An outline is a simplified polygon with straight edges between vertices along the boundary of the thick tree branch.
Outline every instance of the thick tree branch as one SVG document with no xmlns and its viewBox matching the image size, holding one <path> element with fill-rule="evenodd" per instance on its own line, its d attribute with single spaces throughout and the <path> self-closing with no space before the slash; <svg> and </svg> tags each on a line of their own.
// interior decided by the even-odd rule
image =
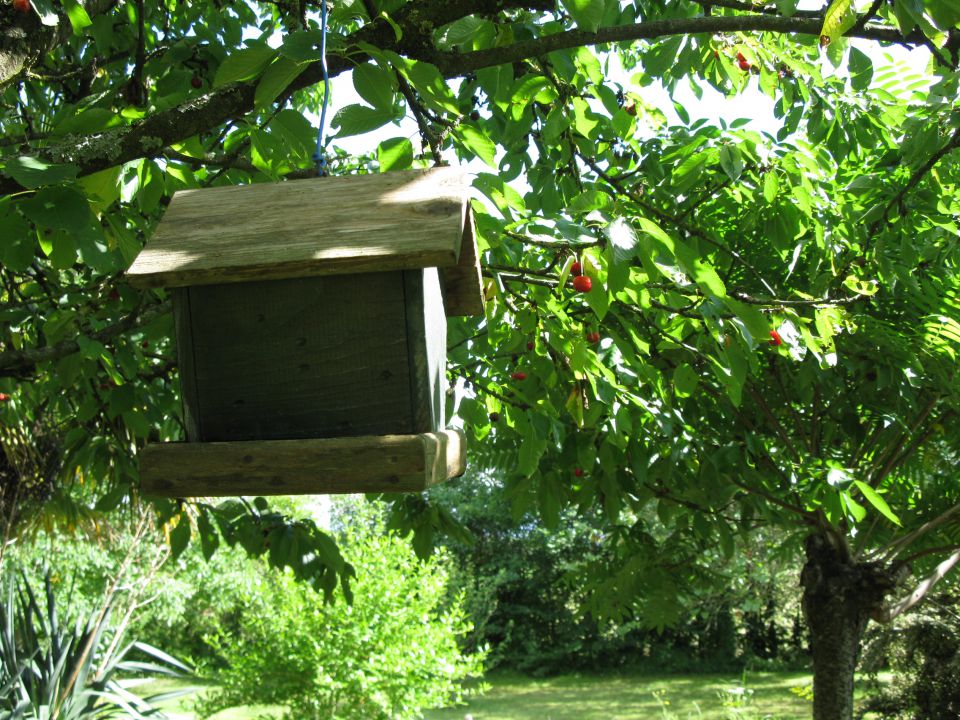
<svg viewBox="0 0 960 720">
<path fill-rule="evenodd" d="M 407 4 L 393 19 L 402 32 L 402 40 L 397 44 L 393 26 L 379 18 L 343 40 L 350 56 L 329 56 L 329 74 L 335 77 L 368 58 L 356 48 L 362 44 L 395 48 L 400 54 L 434 63 L 448 77 L 459 77 L 480 69 L 540 56 L 551 51 L 579 46 L 652 39 L 675 35 L 765 31 L 820 36 L 821 18 L 787 18 L 761 14 L 753 15 L 689 18 L 653 21 L 627 26 L 602 28 L 596 33 L 573 30 L 511 45 L 463 54 L 436 50 L 429 42 L 430 31 L 468 15 L 497 13 L 510 9 L 553 10 L 553 3 L 543 0 L 460 0 L 454 2 L 432 1 Z M 38 153 L 47 161 L 71 163 L 79 166 L 81 177 L 140 158 L 156 156 L 165 147 L 247 114 L 254 109 L 256 81 L 244 84 L 232 85 L 200 96 L 169 110 L 157 112 L 135 125 L 71 139 L 70 143 L 42 150 Z M 880 41 L 906 43 L 908 39 L 892 28 L 868 26 L 856 36 Z M 312 63 L 288 87 L 291 92 L 316 84 L 323 78 L 318 63 Z M 26 189 L 11 178 L 1 177 L 0 194 L 10 194 Z"/>
<path fill-rule="evenodd" d="M 922 581 L 912 593 L 891 606 L 884 607 L 873 616 L 877 622 L 888 623 L 895 618 L 909 610 L 928 596 L 938 582 L 960 561 L 960 549 L 956 551 L 940 563 L 930 575 Z"/>
<path fill-rule="evenodd" d="M 136 159 L 160 155 L 163 148 L 209 130 L 225 122 L 240 118 L 254 110 L 257 79 L 249 83 L 232 85 L 201 95 L 171 109 L 154 113 L 137 124 L 71 139 L 62 145 L 37 150 L 40 157 L 50 162 L 74 164 L 79 167 L 81 177 Z M 328 56 L 329 76 L 335 77 L 367 59 L 367 54 L 357 51 L 356 45 L 367 44 L 379 47 L 392 47 L 411 57 L 426 58 L 434 53 L 432 47 L 425 44 L 431 30 L 470 14 L 492 14 L 508 9 L 550 10 L 554 5 L 546 0 L 461 0 L 454 2 L 433 0 L 422 3 L 410 3 L 392 18 L 401 31 L 403 40 L 397 45 L 393 27 L 380 18 L 343 40 L 350 56 Z M 320 63 L 312 63 L 286 89 L 290 93 L 318 83 L 323 79 Z M 11 178 L 0 177 L 0 195 L 22 191 L 26 189 Z"/>
<path fill-rule="evenodd" d="M 71 25 L 61 13 L 57 26 L 43 26 L 35 12 L 22 13 L 11 7 L 7 2 L 0 9 L 0 88 L 15 80 L 42 58 L 44 54 L 50 51 L 69 37 L 72 31 Z M 106 12 L 114 6 L 116 0 L 85 0 L 82 4 L 91 18 Z"/>
<path fill-rule="evenodd" d="M 449 53 L 437 53 L 432 57 L 422 58 L 436 64 L 446 76 L 458 76 L 490 66 L 516 62 L 529 58 L 538 57 L 554 51 L 579 47 L 640 40 L 650 40 L 679 35 L 749 32 L 769 32 L 819 36 L 824 22 L 821 15 L 811 18 L 759 15 L 713 16 L 650 21 L 632 25 L 601 28 L 595 33 L 578 30 L 572 30 L 510 45 L 463 54 Z M 886 42 L 913 45 L 914 41 L 893 28 L 870 25 L 855 34 L 849 32 L 847 36 Z"/>
<path fill-rule="evenodd" d="M 34 371 L 37 365 L 65 357 L 79 351 L 79 342 L 75 339 L 69 339 L 50 346 L 0 352 L 0 376 L 22 377 Z M 129 315 L 122 320 L 101 330 L 88 333 L 88 337 L 101 342 L 107 342 L 135 328 L 145 325 L 163 314 L 170 312 L 170 304 L 165 302 L 142 309 Z"/>
</svg>

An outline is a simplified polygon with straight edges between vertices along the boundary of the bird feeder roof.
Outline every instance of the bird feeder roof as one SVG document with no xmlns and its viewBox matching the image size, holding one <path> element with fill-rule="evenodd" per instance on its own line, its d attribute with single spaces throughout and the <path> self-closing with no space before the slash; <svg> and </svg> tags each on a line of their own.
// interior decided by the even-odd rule
<svg viewBox="0 0 960 720">
<path fill-rule="evenodd" d="M 469 176 L 458 168 L 435 168 L 370 175 L 341 176 L 273 183 L 182 190 L 175 193 L 157 229 L 126 274 L 131 285 L 148 288 L 179 287 L 274 279 L 438 267 L 442 270 L 448 315 L 482 314 L 483 303 L 475 239 L 469 201 Z"/>
</svg>

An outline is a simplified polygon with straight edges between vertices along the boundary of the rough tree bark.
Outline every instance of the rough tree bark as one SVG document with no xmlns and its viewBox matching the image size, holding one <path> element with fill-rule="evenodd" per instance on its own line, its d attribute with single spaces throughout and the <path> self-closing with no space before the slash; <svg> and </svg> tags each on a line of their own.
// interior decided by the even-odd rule
<svg viewBox="0 0 960 720">
<path fill-rule="evenodd" d="M 804 611 L 809 629 L 814 678 L 813 720 L 853 720 L 854 675 L 865 628 L 870 618 L 882 608 L 885 598 L 894 588 L 895 582 L 889 570 L 879 563 L 857 562 L 850 558 L 846 548 L 827 536 L 818 534 L 809 536 L 806 543 L 806 562 L 801 575 Z"/>
<path fill-rule="evenodd" d="M 40 60 L 42 56 L 68 37 L 71 32 L 71 27 L 65 16 L 61 15 L 57 24 L 48 26 L 41 24 L 38 16 L 34 11 L 20 12 L 7 2 L 0 6 L 0 87 L 15 80 Z M 116 0 L 85 0 L 82 4 L 91 18 L 106 11 L 115 4 Z"/>
</svg>

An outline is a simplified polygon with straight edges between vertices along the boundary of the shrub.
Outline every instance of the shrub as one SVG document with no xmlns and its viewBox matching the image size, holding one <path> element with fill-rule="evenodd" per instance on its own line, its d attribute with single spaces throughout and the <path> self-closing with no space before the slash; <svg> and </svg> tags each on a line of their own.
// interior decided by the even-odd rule
<svg viewBox="0 0 960 720">
<path fill-rule="evenodd" d="M 457 642 L 470 630 L 459 597 L 445 606 L 449 559 L 443 552 L 424 562 L 418 561 L 408 543 L 393 535 L 385 534 L 382 523 L 365 511 L 347 525 L 343 541 L 345 554 L 357 570 L 353 605 L 341 602 L 325 606 L 321 595 L 283 573 L 264 570 L 263 581 L 240 616 L 236 634 L 221 633 L 210 640 L 213 648 L 229 665 L 217 676 L 222 689 L 203 700 L 199 709 L 205 716 L 231 706 L 247 704 L 275 704 L 287 706 L 291 718 L 393 720 L 419 717 L 423 709 L 440 706 L 462 698 L 462 680 L 481 674 L 483 652 L 463 653 Z"/>
<path fill-rule="evenodd" d="M 892 626 L 874 632 L 867 644 L 864 660 L 865 670 L 877 670 L 886 660 L 895 677 L 889 687 L 877 689 L 860 710 L 864 713 L 869 711 L 886 720 L 954 720 L 960 716 L 960 612 L 960 590 L 955 587 L 948 592 L 942 592 L 927 601 L 915 611 L 902 617 Z"/>
</svg>

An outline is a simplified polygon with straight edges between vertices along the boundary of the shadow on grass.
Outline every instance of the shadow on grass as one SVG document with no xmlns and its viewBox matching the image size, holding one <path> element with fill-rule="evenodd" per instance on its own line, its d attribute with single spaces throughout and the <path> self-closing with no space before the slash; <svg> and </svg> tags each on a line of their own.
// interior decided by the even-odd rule
<svg viewBox="0 0 960 720">
<path fill-rule="evenodd" d="M 463 720 L 468 715 L 474 720 L 809 720 L 812 710 L 810 702 L 798 696 L 794 689 L 810 689 L 811 676 L 803 673 L 757 673 L 741 676 L 733 674 L 686 675 L 569 675 L 545 679 L 502 673 L 491 674 L 482 681 L 489 688 L 484 696 L 473 698 L 467 706 L 429 711 L 424 715 L 425 720 Z M 282 717 L 283 709 L 274 705 L 227 709 L 210 720 L 257 720 Z M 163 708 L 169 720 L 197 720 L 191 709 L 197 694 L 164 704 Z M 191 683 L 180 681 L 156 681 L 142 686 L 146 694 L 161 692 Z M 881 681 L 890 681 L 887 673 Z"/>
<path fill-rule="evenodd" d="M 811 676 L 804 674 L 752 673 L 747 676 L 747 691 L 743 693 L 743 678 L 735 675 L 659 676 L 612 676 L 574 675 L 548 679 L 534 679 L 512 675 L 493 675 L 487 678 L 490 689 L 484 696 L 475 698 L 465 707 L 431 711 L 424 716 L 428 720 L 462 720 L 468 714 L 475 720 L 646 720 L 652 718 L 719 720 L 741 719 L 746 720 L 807 720 L 811 713 L 810 703 L 796 695 L 790 688 L 809 686 Z"/>
</svg>

